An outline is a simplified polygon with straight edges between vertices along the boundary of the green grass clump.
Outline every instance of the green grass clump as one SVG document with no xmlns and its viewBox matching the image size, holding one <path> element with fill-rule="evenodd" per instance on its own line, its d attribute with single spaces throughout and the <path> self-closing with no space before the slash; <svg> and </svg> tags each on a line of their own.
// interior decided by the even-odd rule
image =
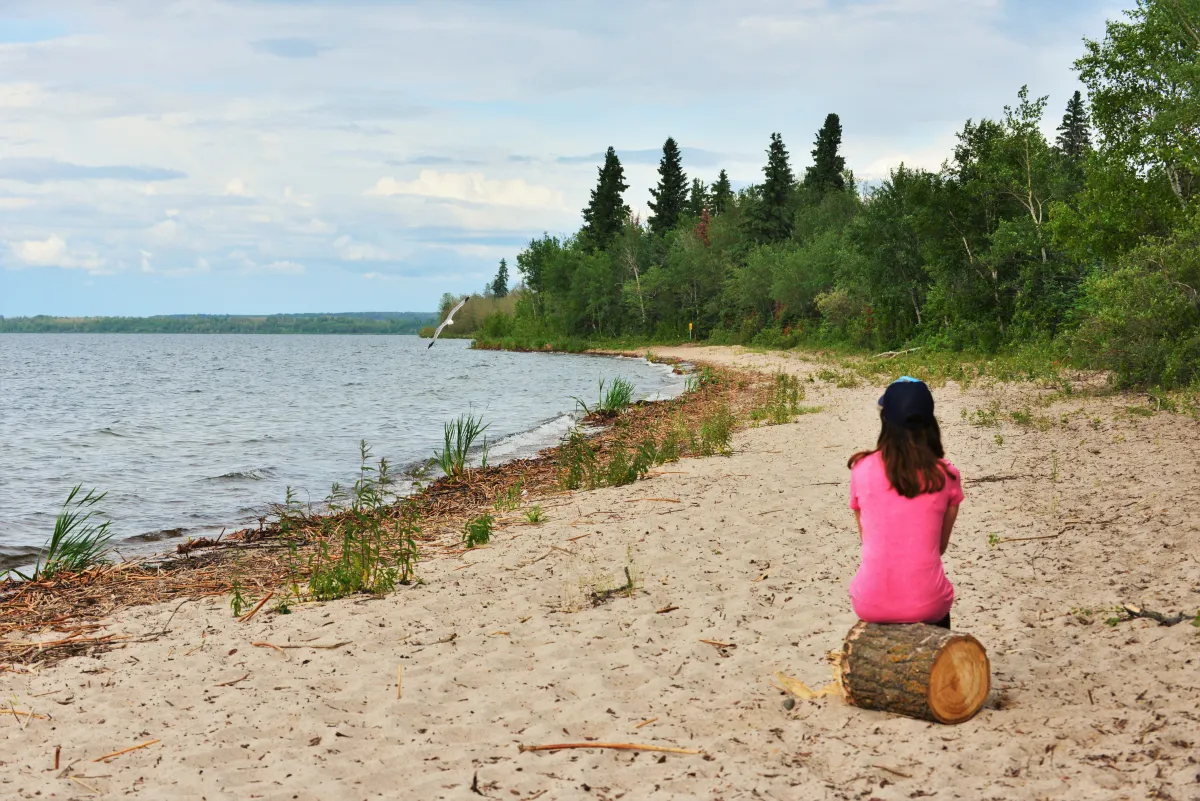
<svg viewBox="0 0 1200 801">
<path fill-rule="evenodd" d="M 522 503 L 523 489 L 522 490 L 523 481 L 519 479 L 516 483 L 500 493 L 493 505 L 494 510 L 502 513 L 519 509 Z"/>
<path fill-rule="evenodd" d="M 527 522 L 531 524 L 539 524 L 545 521 L 545 514 L 540 504 L 534 504 L 533 506 L 526 510 L 524 514 Z"/>
<path fill-rule="evenodd" d="M 100 513 L 95 507 L 106 497 L 107 493 L 99 493 L 94 489 L 79 497 L 83 485 L 76 485 L 70 491 L 56 519 L 54 529 L 44 548 L 44 554 L 36 561 L 33 573 L 28 575 L 16 570 L 9 571 L 27 581 L 34 581 L 52 578 L 58 574 L 77 573 L 96 565 L 105 563 L 112 536 L 109 521 L 94 522 Z"/>
<path fill-rule="evenodd" d="M 485 514 L 472 518 L 465 523 L 463 542 L 466 548 L 472 548 L 489 543 L 495 520 L 489 512 Z"/>
<path fill-rule="evenodd" d="M 797 415 L 820 411 L 820 407 L 807 407 L 799 403 L 807 397 L 805 389 L 797 377 L 781 371 L 775 374 L 769 397 L 764 404 L 750 411 L 751 420 L 769 425 L 788 423 Z"/>
<path fill-rule="evenodd" d="M 559 449 L 557 463 L 559 479 L 564 489 L 574 490 L 591 485 L 597 464 L 596 452 L 583 433 L 577 429 L 572 429 L 565 443 Z"/>
<path fill-rule="evenodd" d="M 736 421 L 727 404 L 723 403 L 700 422 L 698 452 L 703 456 L 709 456 L 717 454 L 729 455 L 732 436 Z"/>
<path fill-rule="evenodd" d="M 415 566 L 418 554 L 416 537 L 419 532 L 420 513 L 410 500 L 401 504 L 399 517 L 392 517 L 388 505 L 392 499 L 386 488 L 391 483 L 386 461 L 381 459 L 377 467 L 371 465 L 369 448 L 364 440 L 360 447 L 361 457 L 360 476 L 348 494 L 335 484 L 327 502 L 331 510 L 340 513 L 339 517 L 323 519 L 323 539 L 316 553 L 309 557 L 308 593 L 314 600 L 325 601 L 363 592 L 379 595 L 394 590 L 397 585 L 410 583 L 415 577 Z"/>
<path fill-rule="evenodd" d="M 599 415 L 607 417 L 615 416 L 633 402 L 634 386 L 632 382 L 620 377 L 616 377 L 606 391 L 604 378 L 599 380 L 599 396 L 595 405 L 591 406 L 578 397 L 573 398 L 586 415 Z"/>
<path fill-rule="evenodd" d="M 448 422 L 444 425 L 444 448 L 434 452 L 434 461 L 442 470 L 444 474 L 454 480 L 458 480 L 466 476 L 468 455 L 476 440 L 480 437 L 490 424 L 484 424 L 482 418 L 471 414 L 461 415 L 456 420 Z M 486 466 L 486 445 L 485 447 L 484 466 Z"/>
</svg>

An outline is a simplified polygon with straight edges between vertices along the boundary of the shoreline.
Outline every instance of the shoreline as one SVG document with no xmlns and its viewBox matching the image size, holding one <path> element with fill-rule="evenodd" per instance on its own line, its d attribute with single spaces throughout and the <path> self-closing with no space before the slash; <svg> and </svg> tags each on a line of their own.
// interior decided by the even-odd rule
<svg viewBox="0 0 1200 801">
<path fill-rule="evenodd" d="M 955 626 L 978 637 L 992 661 L 993 694 L 978 716 L 958 726 L 942 726 L 849 707 L 838 697 L 802 699 L 781 692 L 777 672 L 817 688 L 830 678 L 825 655 L 855 622 L 845 591 L 859 559 L 847 503 L 845 457 L 874 440 L 876 385 L 801 358 L 726 348 L 655 349 L 739 377 L 718 388 L 735 396 L 739 415 L 760 409 L 778 369 L 797 377 L 813 407 L 786 424 L 739 428 L 729 456 L 690 458 L 658 468 L 630 485 L 540 495 L 547 519 L 537 526 L 514 519 L 480 549 L 456 548 L 453 514 L 419 566 L 422 583 L 403 586 L 385 597 L 361 596 L 235 620 L 225 596 L 131 607 L 96 620 L 74 638 L 127 637 L 101 649 L 82 645 L 77 658 L 7 673 L 13 705 L 18 719 L 1 733 L 12 767 L 0 780 L 14 798 L 79 793 L 79 781 L 100 792 L 213 798 L 462 797 L 567 798 L 911 798 L 936 792 L 964 798 L 1186 798 L 1195 793 L 1199 631 L 1143 619 L 1105 620 L 1119 603 L 1192 615 L 1200 603 L 1200 540 L 1189 502 L 1200 483 L 1199 422 L 1185 415 L 1134 413 L 1134 396 L 1065 394 L 1057 387 L 987 381 L 934 388 L 949 457 L 963 473 L 967 494 L 945 563 L 956 589 Z M 435 499 L 444 511 L 470 514 L 493 497 L 481 483 Z M 629 743 L 698 753 L 606 752 L 600 743 Z M 527 747 L 569 742 L 589 747 L 532 754 Z M 140 744 L 149 744 L 100 766 L 91 760 Z M 671 420 L 667 404 L 646 404 L 640 412 Z M 248 544 L 264 559 L 276 553 L 265 540 Z M 397 792 L 396 763 L 411 765 Z M 49 770 L 60 746 L 63 769 Z M 46 629 L 37 639 L 72 636 Z"/>
<path fill-rule="evenodd" d="M 78 619 L 86 626 L 121 609 L 188 596 L 194 585 L 197 598 L 231 592 L 235 581 L 249 582 L 261 596 L 287 575 L 272 552 L 284 548 L 279 515 L 281 504 L 272 504 L 274 521 L 261 516 L 258 527 L 247 526 L 215 536 L 188 537 L 167 550 L 155 550 L 117 563 L 94 567 L 79 575 L 30 584 L 9 578 L 0 580 L 0 667 L 22 664 L 4 640 L 13 633 L 33 631 L 46 624 L 61 624 Z M 469 481 L 457 482 L 443 476 L 424 484 L 411 484 L 406 494 L 395 494 L 384 517 L 394 518 L 410 501 L 422 510 L 421 547 L 438 547 L 438 540 L 451 534 L 474 513 L 487 510 L 497 496 L 511 486 L 534 480 L 532 499 L 557 495 L 556 461 L 563 448 L 561 437 L 558 445 L 547 445 L 524 457 L 518 456 L 486 468 L 471 467 Z M 660 427 L 665 415 L 705 406 L 709 398 L 685 391 L 670 399 L 637 401 L 623 413 L 623 423 L 637 428 L 655 420 Z M 321 509 L 313 513 L 311 506 L 297 514 L 303 524 L 293 533 L 313 548 L 321 539 L 314 533 L 327 521 L 338 522 L 345 514 Z M 61 655 L 51 647 L 25 648 L 25 657 L 38 662 L 68 658 L 84 649 L 109 645 L 85 638 L 61 643 Z M 619 440 L 612 420 L 593 420 L 586 438 L 601 450 Z M 245 551 L 267 551 L 237 579 L 232 577 L 231 561 Z M 43 612 L 39 617 L 25 619 L 15 613 L 16 603 L 32 595 L 43 596 L 33 604 Z M 681 359 L 655 360 L 680 374 Z M 136 584 L 158 584 L 158 595 L 148 594 Z M 597 353 L 607 357 L 644 358 L 630 353 Z M 108 603 L 96 601 L 98 596 L 111 594 L 113 587 L 119 588 Z M 575 427 L 588 422 L 586 417 L 575 420 Z M 69 596 L 65 602 L 56 595 Z"/>
<path fill-rule="evenodd" d="M 220 445 L 211 460 L 201 453 L 194 461 L 206 464 L 208 472 L 193 475 L 190 482 L 143 490 L 139 479 L 127 479 L 121 470 L 106 470 L 97 476 L 84 465 L 80 474 L 111 494 L 104 504 L 116 533 L 111 560 L 148 559 L 191 538 L 215 538 L 221 534 L 259 526 L 261 519 L 271 517 L 283 499 L 285 482 L 303 497 L 311 512 L 319 513 L 330 481 L 352 482 L 357 469 L 357 438 L 340 459 L 323 458 L 311 432 L 298 438 L 309 445 L 309 457 L 267 446 L 249 445 L 251 449 L 263 449 L 259 456 L 242 458 L 242 451 Z M 572 390 L 544 394 L 544 399 L 527 405 L 484 412 L 492 420 L 488 435 L 492 464 L 501 459 L 526 458 L 555 443 L 577 415 L 571 391 L 583 395 L 580 389 L 596 391 L 577 380 Z M 14 524 L 0 547 L 0 576 L 6 568 L 27 571 L 41 553 L 66 490 L 58 497 L 43 492 L 36 500 L 19 493 L 5 506 Z M 441 435 L 440 415 L 431 415 L 430 425 L 384 441 L 382 455 L 392 460 L 399 495 L 409 492 L 404 472 L 427 461 Z M 635 383 L 645 386 L 643 392 L 656 398 L 682 391 L 683 377 L 669 375 L 669 368 L 645 364 L 629 367 L 615 361 L 612 367 L 562 366 L 563 373 L 632 372 Z M 182 465 L 169 444 L 145 464 L 144 477 L 149 481 Z M 173 443 L 179 438 L 160 434 L 141 435 L 121 442 Z M 51 444 L 27 429 L 27 455 Z M 41 473 L 47 480 L 29 479 L 52 490 L 62 478 Z M 375 446 L 384 435 L 367 427 L 367 437 Z M 447 416 L 454 416 L 455 400 L 440 405 Z M 265 439 L 281 435 L 267 425 Z M 189 505 L 186 493 L 196 493 L 198 503 Z M 236 441 L 235 435 L 220 434 L 218 439 Z M 220 418 L 233 427 L 227 414 Z"/>
</svg>

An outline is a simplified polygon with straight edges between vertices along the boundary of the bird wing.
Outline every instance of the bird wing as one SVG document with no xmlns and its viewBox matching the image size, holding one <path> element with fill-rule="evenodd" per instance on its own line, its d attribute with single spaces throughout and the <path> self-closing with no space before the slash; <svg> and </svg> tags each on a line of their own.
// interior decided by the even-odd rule
<svg viewBox="0 0 1200 801">
<path fill-rule="evenodd" d="M 451 311 L 447 316 L 446 321 L 443 325 L 447 323 L 452 322 L 452 319 L 455 313 L 464 306 L 468 299 L 469 298 L 465 298 L 457 304 Z"/>
<path fill-rule="evenodd" d="M 427 347 L 428 348 L 432 346 L 444 328 L 453 322 L 453 316 L 467 301 L 466 297 L 451 310 L 444 321 L 436 329 L 431 341 Z"/>
</svg>

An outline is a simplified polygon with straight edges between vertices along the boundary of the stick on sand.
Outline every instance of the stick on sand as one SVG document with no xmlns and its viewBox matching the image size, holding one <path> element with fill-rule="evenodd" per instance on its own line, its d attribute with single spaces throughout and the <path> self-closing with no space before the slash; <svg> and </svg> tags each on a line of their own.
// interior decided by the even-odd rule
<svg viewBox="0 0 1200 801">
<path fill-rule="evenodd" d="M 114 752 L 96 758 L 91 761 L 96 762 L 101 762 L 135 750 L 145 748 L 160 742 L 160 739 L 154 739 Z"/>
<path fill-rule="evenodd" d="M 569 743 L 529 746 L 519 745 L 520 752 L 543 751 L 551 751 L 569 749 L 583 749 L 592 748 L 622 750 L 636 750 L 695 755 L 704 753 L 699 750 L 625 743 L 605 743 L 585 742 L 583 743 Z"/>
</svg>

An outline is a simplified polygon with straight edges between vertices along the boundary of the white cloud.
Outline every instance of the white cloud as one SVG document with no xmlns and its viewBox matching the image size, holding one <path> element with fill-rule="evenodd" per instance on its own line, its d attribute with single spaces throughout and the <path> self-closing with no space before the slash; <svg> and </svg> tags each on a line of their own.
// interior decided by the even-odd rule
<svg viewBox="0 0 1200 801">
<path fill-rule="evenodd" d="M 244 197 L 248 197 L 252 196 L 252 192 L 242 179 L 238 178 L 234 178 L 227 182 L 224 190 L 224 194 L 229 196 Z"/>
<path fill-rule="evenodd" d="M 402 182 L 390 177 L 381 178 L 366 194 L 374 196 L 412 195 L 424 197 L 448 199 L 493 205 L 535 207 L 557 209 L 563 208 L 563 194 L 547 187 L 530 184 L 521 179 L 499 180 L 488 180 L 482 172 L 459 173 L 441 172 L 434 170 L 422 170 L 416 181 Z"/>
<path fill-rule="evenodd" d="M 348 236 L 344 235 L 335 240 L 333 244 L 340 258 L 349 261 L 382 261 L 390 258 L 387 252 L 368 243 L 356 242 Z"/>
<path fill-rule="evenodd" d="M 154 273 L 155 269 L 152 265 L 151 261 L 153 254 L 144 250 L 140 250 L 141 262 L 141 270 L 145 273 Z"/>
<path fill-rule="evenodd" d="M 179 224 L 173 219 L 166 219 L 152 226 L 148 232 L 151 237 L 161 241 L 169 241 L 175 239 L 179 231 Z"/>
<path fill-rule="evenodd" d="M 37 201 L 31 198 L 19 197 L 0 197 L 0 210 L 15 210 L 29 207 L 35 204 Z"/>
<path fill-rule="evenodd" d="M 10 243 L 11 251 L 18 260 L 31 267 L 55 267 L 83 269 L 95 273 L 102 273 L 106 261 L 93 252 L 71 252 L 64 239 L 56 235 L 52 235 L 45 240 L 27 240 Z"/>
</svg>

